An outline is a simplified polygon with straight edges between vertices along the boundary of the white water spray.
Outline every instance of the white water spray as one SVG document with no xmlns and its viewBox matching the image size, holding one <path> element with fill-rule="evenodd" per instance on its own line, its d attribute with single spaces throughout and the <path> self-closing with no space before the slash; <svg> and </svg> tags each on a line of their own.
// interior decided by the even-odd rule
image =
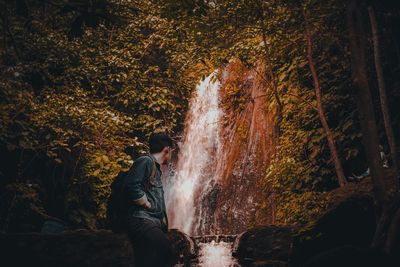
<svg viewBox="0 0 400 267">
<path fill-rule="evenodd" d="M 200 266 L 205 267 L 228 267 L 239 266 L 235 260 L 233 260 L 232 255 L 231 244 L 223 242 L 216 243 L 214 240 L 210 243 L 200 244 L 200 249 L 199 262 Z"/>
<path fill-rule="evenodd" d="M 216 71 L 202 81 L 196 88 L 196 95 L 192 100 L 186 122 L 183 142 L 181 146 L 175 175 L 171 178 L 166 189 L 166 199 L 169 219 L 171 228 L 176 228 L 190 235 L 197 234 L 204 228 L 204 224 L 209 222 L 196 217 L 202 217 L 209 207 L 204 207 L 202 200 L 205 194 L 209 193 L 209 189 L 213 187 L 214 183 L 218 178 L 216 172 L 216 167 L 220 162 L 221 154 L 221 143 L 219 139 L 219 130 L 220 118 L 222 113 L 218 105 L 218 91 L 220 84 L 215 77 Z M 206 267 L 224 267 L 239 266 L 233 258 L 231 244 L 229 243 L 212 241 L 211 243 L 203 243 L 200 245 L 199 258 L 199 266 Z"/>
<path fill-rule="evenodd" d="M 210 179 L 214 178 L 210 165 L 215 159 L 220 147 L 218 126 L 221 112 L 218 106 L 218 91 L 220 84 L 215 78 L 215 71 L 202 81 L 196 88 L 196 94 L 191 103 L 185 127 L 185 137 L 181 146 L 175 175 L 169 183 L 169 185 L 166 189 L 166 196 L 167 208 L 169 212 L 169 218 L 171 227 L 176 228 L 190 235 L 196 232 L 196 224 L 195 212 L 201 198 L 201 192 Z"/>
</svg>

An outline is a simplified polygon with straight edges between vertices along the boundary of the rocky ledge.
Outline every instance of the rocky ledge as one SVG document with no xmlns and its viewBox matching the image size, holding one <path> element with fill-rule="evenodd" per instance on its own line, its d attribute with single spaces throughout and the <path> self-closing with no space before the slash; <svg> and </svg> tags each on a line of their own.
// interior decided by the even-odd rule
<svg viewBox="0 0 400 267">
<path fill-rule="evenodd" d="M 328 267 L 333 266 L 350 267 L 383 267 L 400 266 L 399 255 L 387 255 L 382 252 L 369 248 L 376 226 L 373 198 L 368 194 L 352 195 L 328 211 L 319 220 L 304 227 L 270 226 L 259 226 L 240 234 L 235 241 L 233 253 L 243 267 L 249 266 L 256 267 Z M 40 266 L 75 267 L 79 266 L 88 267 L 133 267 L 133 253 L 130 242 L 124 234 L 115 234 L 109 231 L 94 231 L 78 230 L 52 234 L 30 233 L 0 233 L 1 266 Z M 188 236 L 176 230 L 170 230 L 169 237 L 180 252 L 182 264 L 189 267 L 195 256 L 195 242 Z M 400 246 L 398 237 L 395 251 L 399 251 Z"/>
<path fill-rule="evenodd" d="M 332 266 L 351 267 L 379 267 L 400 266 L 399 258 L 395 255 L 387 255 L 378 250 L 370 249 L 370 245 L 376 228 L 376 220 L 373 199 L 369 194 L 359 194 L 350 197 L 342 201 L 323 215 L 320 219 L 306 226 L 299 227 L 267 226 L 253 228 L 240 235 L 236 241 L 234 254 L 243 267 L 249 266 L 254 267 L 328 267 Z"/>
</svg>

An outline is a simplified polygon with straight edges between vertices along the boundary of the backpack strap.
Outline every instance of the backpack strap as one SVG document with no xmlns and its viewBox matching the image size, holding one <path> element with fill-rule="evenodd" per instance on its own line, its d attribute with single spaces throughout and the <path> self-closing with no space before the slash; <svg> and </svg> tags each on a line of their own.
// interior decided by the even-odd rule
<svg viewBox="0 0 400 267">
<path fill-rule="evenodd" d="M 149 191 L 150 185 L 150 179 L 154 179 L 155 176 L 157 172 L 157 168 L 154 160 L 149 156 L 147 156 L 151 159 L 152 163 L 152 171 L 150 175 L 146 181 L 144 181 L 144 187 L 145 191 Z"/>
</svg>

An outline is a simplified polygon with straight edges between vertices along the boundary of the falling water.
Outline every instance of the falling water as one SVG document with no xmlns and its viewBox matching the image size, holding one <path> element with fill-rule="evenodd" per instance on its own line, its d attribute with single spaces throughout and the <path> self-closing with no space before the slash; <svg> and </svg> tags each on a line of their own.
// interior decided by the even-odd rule
<svg viewBox="0 0 400 267">
<path fill-rule="evenodd" d="M 203 223 L 211 223 L 200 219 L 207 208 L 202 206 L 202 200 L 205 194 L 215 185 L 214 181 L 218 179 L 215 172 L 220 154 L 219 123 L 221 112 L 218 106 L 218 90 L 220 86 L 219 82 L 215 77 L 215 71 L 202 81 L 196 88 L 196 94 L 192 100 L 186 121 L 183 144 L 180 147 L 180 152 L 175 173 L 166 189 L 166 199 L 170 222 L 171 227 L 179 229 L 190 235 L 201 233 L 200 229 Z M 211 243 L 205 243 L 201 244 L 199 254 L 199 265 L 205 267 L 223 267 L 236 266 L 231 254 L 232 254 L 231 246 L 229 243 L 212 241 Z"/>
<path fill-rule="evenodd" d="M 232 255 L 231 244 L 222 241 L 218 243 L 214 241 L 210 243 L 201 244 L 200 249 L 199 262 L 200 266 L 205 267 L 228 267 L 239 266 L 236 261 L 232 259 Z"/>
<path fill-rule="evenodd" d="M 220 146 L 218 124 L 221 112 L 218 106 L 218 91 L 220 84 L 215 78 L 215 72 L 206 78 L 197 86 L 196 94 L 191 103 L 185 127 L 185 136 L 180 151 L 175 175 L 167 188 L 166 199 L 171 227 L 179 229 L 190 235 L 197 233 L 196 224 L 197 220 L 195 217 L 197 208 L 199 210 L 198 204 L 201 200 L 203 190 L 214 178 L 213 168 Z"/>
</svg>

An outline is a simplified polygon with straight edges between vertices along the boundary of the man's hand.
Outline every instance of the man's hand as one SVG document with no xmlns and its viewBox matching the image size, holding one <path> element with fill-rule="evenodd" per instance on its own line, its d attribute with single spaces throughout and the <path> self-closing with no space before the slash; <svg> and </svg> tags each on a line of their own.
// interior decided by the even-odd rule
<svg viewBox="0 0 400 267">
<path fill-rule="evenodd" d="M 143 205 L 143 207 L 147 209 L 151 209 L 152 205 L 151 204 L 149 201 L 146 201 Z"/>
</svg>

